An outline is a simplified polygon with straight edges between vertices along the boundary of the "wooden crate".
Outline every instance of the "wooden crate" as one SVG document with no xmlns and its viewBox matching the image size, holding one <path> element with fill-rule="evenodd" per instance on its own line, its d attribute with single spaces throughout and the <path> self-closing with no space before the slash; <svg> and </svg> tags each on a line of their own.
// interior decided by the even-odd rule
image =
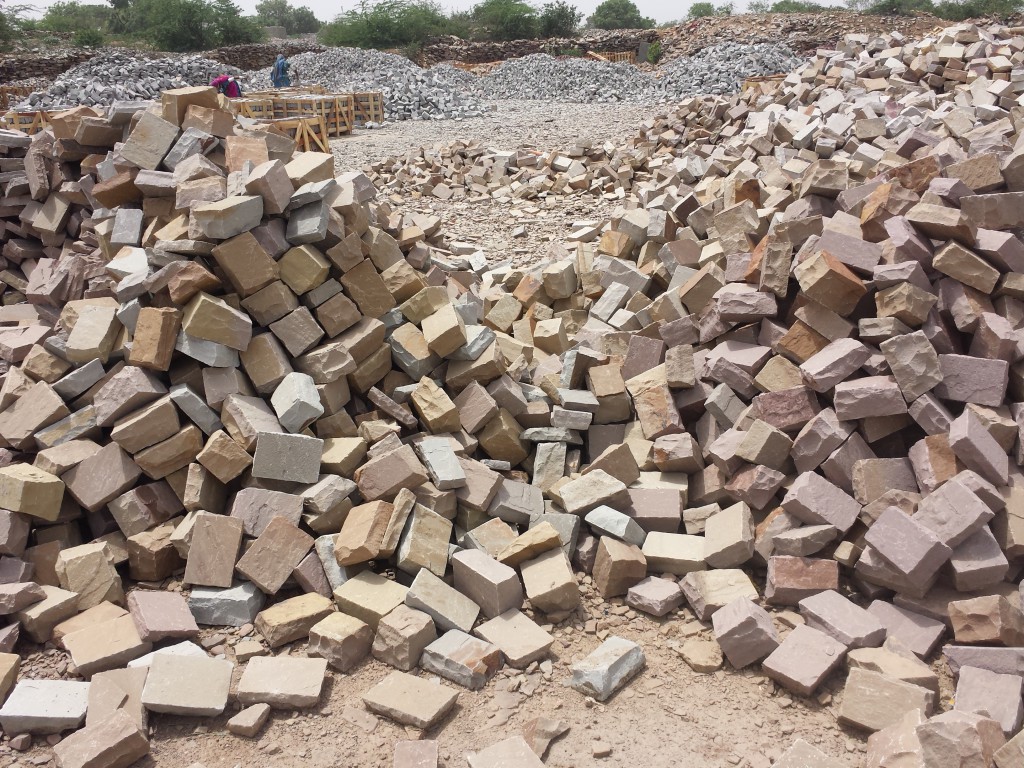
<svg viewBox="0 0 1024 768">
<path fill-rule="evenodd" d="M 262 120 L 267 119 L 272 119 L 274 115 L 272 99 L 266 98 L 253 98 L 247 97 L 245 98 L 231 100 L 231 104 L 236 110 L 238 114 L 249 118 Z"/>
<path fill-rule="evenodd" d="M 269 125 L 294 139 L 299 150 L 308 151 L 330 152 L 329 139 L 326 126 L 322 116 L 318 115 L 305 115 L 296 117 L 267 119 L 258 122 Z"/>
<path fill-rule="evenodd" d="M 600 56 L 610 62 L 617 63 L 623 63 L 636 64 L 637 56 L 636 51 L 627 51 L 625 52 L 598 52 Z"/>
<path fill-rule="evenodd" d="M 323 95 L 306 95 L 290 97 L 274 97 L 270 99 L 273 105 L 273 118 L 278 119 L 299 117 L 309 115 L 317 115 L 323 119 L 329 137 L 336 137 L 351 133 L 354 123 L 354 107 L 350 94 L 325 94 Z"/>
<path fill-rule="evenodd" d="M 293 96 L 318 95 L 326 92 L 324 87 L 316 84 L 301 86 L 293 86 L 276 89 L 270 89 L 263 91 L 258 91 L 245 94 L 246 97 L 259 98 L 277 97 L 282 98 Z"/>
<path fill-rule="evenodd" d="M 385 119 L 384 101 L 382 92 L 362 92 L 352 94 L 354 104 L 355 126 L 364 125 L 369 122 L 382 123 Z"/>
<path fill-rule="evenodd" d="M 335 105 L 334 112 L 330 118 L 326 118 L 329 136 L 335 137 L 351 133 L 355 125 L 354 100 L 352 94 L 332 94 Z"/>
<path fill-rule="evenodd" d="M 2 119 L 2 127 L 23 132 L 32 135 L 44 131 L 49 125 L 49 111 L 15 111 L 6 112 Z"/>
</svg>

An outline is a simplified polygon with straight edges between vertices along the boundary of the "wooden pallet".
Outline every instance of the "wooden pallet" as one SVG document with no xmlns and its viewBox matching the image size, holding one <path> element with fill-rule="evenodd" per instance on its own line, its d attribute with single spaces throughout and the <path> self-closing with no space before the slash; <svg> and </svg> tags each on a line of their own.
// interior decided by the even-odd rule
<svg viewBox="0 0 1024 768">
<path fill-rule="evenodd" d="M 599 55 L 604 59 L 613 63 L 623 63 L 636 64 L 637 59 L 637 55 L 635 51 L 628 51 L 624 52 L 599 52 Z"/>
<path fill-rule="evenodd" d="M 329 138 L 326 125 L 321 115 L 304 115 L 296 117 L 267 119 L 258 122 L 271 126 L 294 139 L 299 150 L 330 153 Z"/>
<path fill-rule="evenodd" d="M 244 98 L 231 100 L 231 104 L 236 110 L 239 115 L 260 120 L 274 118 L 273 100 L 269 98 L 258 98 L 246 97 Z"/>
<path fill-rule="evenodd" d="M 336 137 L 350 133 L 354 123 L 354 116 L 350 94 L 325 94 L 323 95 L 307 95 L 284 98 L 273 98 L 273 117 L 277 119 L 313 115 L 319 116 L 323 118 L 329 137 Z"/>
<path fill-rule="evenodd" d="M 286 97 L 299 95 L 322 94 L 326 93 L 325 87 L 315 84 L 300 86 L 291 86 L 283 88 L 253 92 L 245 94 L 246 97 L 260 98 L 265 97 Z"/>
<path fill-rule="evenodd" d="M 382 123 L 385 119 L 384 101 L 382 92 L 362 92 L 353 94 L 355 122 L 356 125 L 364 125 L 369 122 Z"/>
<path fill-rule="evenodd" d="M 49 125 L 49 112 L 44 110 L 38 111 L 16 111 L 10 110 L 0 120 L 0 127 L 19 131 L 32 135 L 44 131 Z"/>
</svg>

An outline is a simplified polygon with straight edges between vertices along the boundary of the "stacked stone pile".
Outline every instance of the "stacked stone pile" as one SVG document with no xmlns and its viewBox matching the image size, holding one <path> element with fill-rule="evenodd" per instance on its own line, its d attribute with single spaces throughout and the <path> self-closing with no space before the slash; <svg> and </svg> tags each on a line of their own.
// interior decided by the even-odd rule
<svg viewBox="0 0 1024 768">
<path fill-rule="evenodd" d="M 788 72 L 801 61 L 789 49 L 775 44 L 763 43 L 754 45 L 728 44 L 708 47 L 695 56 L 675 59 L 654 74 L 642 71 L 631 65 L 600 62 L 587 59 L 554 58 L 544 53 L 507 61 L 478 79 L 478 90 L 491 98 L 529 99 L 578 102 L 653 102 L 674 101 L 697 93 L 726 94 L 738 91 L 744 80 L 750 77 Z"/>
<path fill-rule="evenodd" d="M 543 52 L 554 53 L 571 50 L 603 52 L 607 51 L 618 52 L 637 51 L 643 43 L 653 43 L 659 39 L 659 30 L 593 30 L 579 38 L 553 38 L 534 40 L 490 41 L 470 41 L 452 36 L 443 36 L 425 43 L 418 52 L 417 60 L 423 67 L 447 61 L 457 61 L 469 64 L 486 63 L 521 57 Z"/>
<path fill-rule="evenodd" d="M 585 573 L 602 597 L 655 617 L 691 612 L 705 629 L 678 649 L 697 671 L 756 665 L 782 689 L 810 697 L 831 674 L 847 674 L 836 712 L 840 723 L 870 734 L 867 765 L 1021 765 L 1023 617 L 1017 583 L 1024 536 L 1022 425 L 1024 165 L 1019 147 L 1024 40 L 964 25 L 920 42 L 855 40 L 789 77 L 774 95 L 691 99 L 603 158 L 576 157 L 558 174 L 625 203 L 609 222 L 581 223 L 532 270 L 491 263 L 470 244 L 446 241 L 438 217 L 398 213 L 362 172 L 335 176 L 331 155 L 296 152 L 289 138 L 237 125 L 208 87 L 170 90 L 152 108 L 66 111 L 37 137 L 0 132 L 4 186 L 0 416 L 0 539 L 3 609 L 0 725 L 9 737 L 77 731 L 55 747 L 58 766 L 127 765 L 147 753 L 146 714 L 209 716 L 243 706 L 228 729 L 255 735 L 271 710 L 315 706 L 329 667 L 346 672 L 371 654 L 396 669 L 362 696 L 367 709 L 414 728 L 432 729 L 456 703 L 458 687 L 482 688 L 503 664 L 522 668 L 545 659 L 554 639 L 540 624 L 587 620 L 579 585 Z M 642 648 L 613 635 L 563 671 L 576 691 L 604 702 L 644 667 Z M 62 680 L 15 680 L 28 643 L 53 642 L 68 653 L 74 670 Z M 470 756 L 471 766 L 538 765 L 529 746 L 518 737 Z M 261 640 L 207 650 L 192 642 L 200 627 L 253 624 Z M 775 765 L 844 764 L 799 741 Z M 937 648 L 956 677 L 956 699 L 943 698 L 933 661 Z M 474 175 L 474 185 L 523 187 L 529 175 Z M 466 169 L 436 161 L 436 181 Z M 566 191 L 545 171 L 540 194 Z M 305 642 L 306 657 L 273 651 Z M 416 665 L 444 683 L 411 675 Z M 233 694 L 233 667 L 245 665 Z"/>
<path fill-rule="evenodd" d="M 266 68 L 270 70 L 279 53 L 289 57 L 308 52 L 321 52 L 326 49 L 313 39 L 289 40 L 285 39 L 271 42 L 243 44 L 223 47 L 205 52 L 201 55 L 244 71 Z"/>
<path fill-rule="evenodd" d="M 320 53 L 301 53 L 289 59 L 294 71 L 303 83 L 318 83 L 331 92 L 383 91 L 388 120 L 453 118 L 478 116 L 488 109 L 477 97 L 469 94 L 459 81 L 447 77 L 448 68 L 436 71 L 422 69 L 405 57 L 379 51 L 348 48 L 329 48 Z M 269 70 L 261 69 L 247 73 L 246 83 L 251 90 L 268 89 L 271 85 Z"/>
<path fill-rule="evenodd" d="M 113 51 L 95 56 L 61 74 L 46 91 L 32 93 L 19 108 L 48 109 L 58 106 L 89 105 L 108 105 L 118 101 L 146 101 L 160 98 L 161 91 L 192 85 L 205 85 L 220 74 L 240 75 L 242 71 L 220 62 L 200 56 L 188 56 L 149 58 L 131 52 Z"/>
</svg>

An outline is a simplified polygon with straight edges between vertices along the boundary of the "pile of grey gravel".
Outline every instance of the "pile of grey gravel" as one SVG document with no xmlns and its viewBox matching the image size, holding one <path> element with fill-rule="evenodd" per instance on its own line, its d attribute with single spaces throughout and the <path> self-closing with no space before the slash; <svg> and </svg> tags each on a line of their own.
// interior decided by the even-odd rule
<svg viewBox="0 0 1024 768">
<path fill-rule="evenodd" d="M 33 92 L 19 107 L 36 108 L 82 105 L 108 105 L 118 101 L 143 101 L 159 98 L 161 90 L 207 84 L 220 74 L 241 75 L 240 70 L 216 61 L 196 56 L 149 58 L 118 52 L 108 52 L 96 56 L 62 74 L 44 91 Z"/>
<path fill-rule="evenodd" d="M 506 61 L 487 74 L 479 77 L 445 63 L 425 70 L 404 57 L 373 50 L 334 48 L 291 56 L 293 85 L 318 84 L 333 92 L 383 91 L 388 121 L 474 118 L 491 110 L 487 102 L 498 99 L 532 100 L 584 103 L 658 103 L 675 101 L 697 93 L 727 94 L 738 90 L 745 78 L 791 71 L 802 61 L 783 45 L 727 43 L 706 48 L 693 57 L 675 59 L 653 74 L 630 65 L 537 54 Z M 246 92 L 270 89 L 269 67 L 244 73 L 232 67 L 202 57 L 149 58 L 118 52 L 103 53 L 62 74 L 47 90 L 32 93 L 22 106 L 39 109 L 65 105 L 106 105 L 118 101 L 137 101 L 158 98 L 161 90 L 207 83 L 222 72 L 238 76 Z"/>
<path fill-rule="evenodd" d="M 744 80 L 750 77 L 788 72 L 800 64 L 801 59 L 785 46 L 770 44 L 743 45 L 735 42 L 705 48 L 696 56 L 672 60 L 656 76 L 630 65 L 571 58 L 554 58 L 545 54 L 537 54 L 504 62 L 488 74 L 479 78 L 476 91 L 489 98 L 504 99 L 529 99 L 589 103 L 674 101 L 697 93 L 726 94 L 737 91 Z"/>
<path fill-rule="evenodd" d="M 468 92 L 466 79 L 453 77 L 449 71 L 456 68 L 430 70 L 421 68 L 405 57 L 378 51 L 347 48 L 334 48 L 321 52 L 302 53 L 289 58 L 293 85 L 315 83 L 335 92 L 381 91 L 384 95 L 387 120 L 454 119 L 479 116 L 489 109 L 479 96 Z M 268 68 L 247 72 L 243 82 L 251 90 L 271 88 Z M 474 80 L 472 75 L 460 73 Z"/>
</svg>

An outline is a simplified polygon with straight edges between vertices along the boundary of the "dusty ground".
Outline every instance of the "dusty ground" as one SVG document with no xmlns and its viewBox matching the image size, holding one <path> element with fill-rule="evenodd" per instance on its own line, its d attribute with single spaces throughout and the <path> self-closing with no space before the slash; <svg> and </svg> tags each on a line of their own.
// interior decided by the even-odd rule
<svg viewBox="0 0 1024 768">
<path fill-rule="evenodd" d="M 362 169 L 392 156 L 403 155 L 408 149 L 449 144 L 457 140 L 474 140 L 499 150 L 513 150 L 525 144 L 545 149 L 564 148 L 581 141 L 618 143 L 635 134 L 640 123 L 658 110 L 658 106 L 554 104 L 529 101 L 497 101 L 493 112 L 484 117 L 455 121 L 408 121 L 392 123 L 373 131 L 358 130 L 350 136 L 331 142 L 339 170 Z M 611 215 L 616 203 L 580 196 L 554 196 L 550 201 L 508 201 L 423 198 L 409 195 L 395 207 L 401 212 L 429 213 L 441 217 L 443 229 L 449 238 L 479 244 L 492 262 L 510 259 L 518 266 L 542 258 L 550 241 L 567 235 L 574 221 L 599 219 Z M 520 225 L 526 228 L 525 236 L 512 236 Z"/>
<path fill-rule="evenodd" d="M 223 716 L 209 720 L 151 715 L 152 755 L 138 765 L 163 768 L 186 768 L 199 761 L 206 768 L 328 768 L 390 768 L 396 740 L 436 738 L 445 768 L 466 767 L 465 754 L 522 732 L 523 725 L 538 715 L 561 720 L 571 727 L 567 734 L 552 744 L 544 763 L 559 768 L 593 766 L 663 768 L 767 768 L 796 738 L 803 738 L 852 767 L 863 765 L 865 742 L 863 735 L 841 728 L 835 720 L 843 677 L 837 676 L 823 686 L 814 700 L 791 697 L 754 669 L 738 672 L 728 667 L 711 674 L 696 674 L 674 650 L 689 637 L 710 638 L 710 629 L 685 608 L 660 621 L 629 610 L 620 599 L 605 603 L 594 591 L 589 578 L 581 578 L 585 605 L 576 616 L 549 630 L 557 637 L 550 666 L 522 671 L 506 668 L 479 693 L 461 689 L 456 712 L 427 735 L 366 713 L 359 696 L 385 676 L 391 669 L 371 658 L 349 676 L 330 670 L 319 707 L 309 711 L 277 711 L 256 740 L 227 734 L 225 721 L 238 710 L 233 704 Z M 625 689 L 604 705 L 589 701 L 567 686 L 570 664 L 592 651 L 609 632 L 640 642 L 647 655 L 647 668 Z M 39 739 L 31 753 L 13 754 L 5 743 L 0 749 L 0 767 L 52 765 L 50 750 Z M 26 660 L 33 677 L 54 677 L 67 656 L 52 648 Z M 206 630 L 203 645 L 225 644 L 228 655 L 242 633 Z M 593 757 L 595 745 L 611 746 L 611 755 L 602 759 Z M 791 613 L 776 614 L 776 627 L 784 633 Z M 303 657 L 306 643 L 297 643 L 284 651 Z"/>
</svg>

